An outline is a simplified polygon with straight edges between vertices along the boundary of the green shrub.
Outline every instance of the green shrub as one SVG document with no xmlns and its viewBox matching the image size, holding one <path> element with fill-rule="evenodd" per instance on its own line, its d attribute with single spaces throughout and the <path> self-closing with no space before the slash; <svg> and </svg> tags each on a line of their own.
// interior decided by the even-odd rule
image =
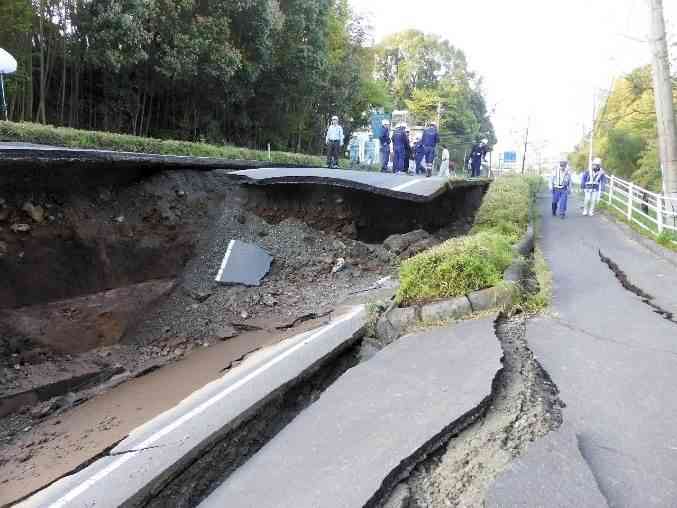
<svg viewBox="0 0 677 508">
<path fill-rule="evenodd" d="M 400 287 L 397 297 L 398 304 L 409 305 L 416 302 L 455 297 L 496 285 L 503 280 L 503 273 L 514 258 L 512 247 L 526 232 L 529 222 L 530 210 L 534 194 L 541 188 L 540 178 L 502 177 L 492 183 L 483 200 L 469 236 L 454 238 L 437 247 L 416 256 L 402 263 L 400 269 Z"/>
<path fill-rule="evenodd" d="M 62 146 L 73 148 L 86 148 L 171 155 L 179 155 L 201 157 L 211 157 L 231 159 L 268 161 L 268 152 L 227 145 L 220 146 L 207 144 L 173 140 L 165 140 L 105 132 L 89 131 L 31 123 L 19 123 L 0 121 L 0 140 L 5 140 Z M 272 151 L 271 156 L 272 162 L 280 164 L 290 164 L 314 166 L 322 166 L 326 162 L 322 157 L 295 153 Z"/>
<path fill-rule="evenodd" d="M 531 187 L 527 178 L 517 177 L 503 177 L 495 180 L 491 185 L 484 198 L 481 206 L 477 213 L 471 234 L 486 231 L 492 231 L 505 236 L 512 242 L 517 242 L 526 231 L 529 221 L 530 206 L 535 187 L 532 183 Z"/>
<path fill-rule="evenodd" d="M 427 301 L 464 295 L 470 292 L 495 285 L 502 280 L 504 271 L 512 261 L 513 253 L 509 240 L 504 236 L 495 232 L 481 232 L 474 235 L 451 239 L 440 245 L 403 262 L 400 269 L 400 286 L 397 297 L 398 303 L 406 305 L 419 301 Z"/>
</svg>

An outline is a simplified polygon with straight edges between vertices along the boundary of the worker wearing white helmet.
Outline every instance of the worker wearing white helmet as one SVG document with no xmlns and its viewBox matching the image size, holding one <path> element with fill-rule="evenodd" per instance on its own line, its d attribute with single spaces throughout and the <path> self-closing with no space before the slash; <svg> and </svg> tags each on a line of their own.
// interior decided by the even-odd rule
<svg viewBox="0 0 677 508">
<path fill-rule="evenodd" d="M 566 215 L 568 198 L 571 184 L 571 174 L 566 160 L 562 160 L 557 168 L 555 168 L 551 177 L 552 203 L 552 215 L 555 216 L 559 213 L 560 217 L 564 219 Z"/>
<path fill-rule="evenodd" d="M 326 143 L 328 148 L 327 153 L 327 165 L 330 169 L 339 167 L 338 162 L 340 150 L 344 143 L 344 134 L 341 124 L 340 126 L 338 116 L 333 115 L 331 120 L 331 124 L 328 128 L 326 136 Z"/>
<path fill-rule="evenodd" d="M 600 199 L 602 187 L 604 182 L 605 174 L 602 165 L 602 160 L 598 157 L 593 160 L 590 170 L 585 172 L 582 177 L 581 186 L 584 191 L 584 201 L 583 216 L 594 216 L 595 208 Z"/>
</svg>

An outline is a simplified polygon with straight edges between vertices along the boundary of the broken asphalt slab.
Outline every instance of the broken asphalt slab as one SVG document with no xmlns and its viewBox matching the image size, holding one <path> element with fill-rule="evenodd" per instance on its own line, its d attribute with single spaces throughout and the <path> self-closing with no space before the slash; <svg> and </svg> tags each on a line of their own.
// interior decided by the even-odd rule
<svg viewBox="0 0 677 508">
<path fill-rule="evenodd" d="M 129 436 L 106 455 L 75 474 L 65 477 L 19 504 L 21 508 L 50 506 L 55 507 L 112 507 L 143 504 L 228 432 L 256 413 L 257 409 L 295 380 L 319 368 L 325 360 L 354 342 L 366 321 L 366 309 L 362 306 L 346 309 L 346 313 L 336 316 L 330 324 L 287 340 L 254 354 L 222 377 L 199 390 L 173 408 L 133 431 Z"/>
<path fill-rule="evenodd" d="M 486 508 L 540 507 L 545 506 L 563 508 L 574 507 L 597 508 L 609 508 L 606 500 L 600 491 L 593 475 L 579 450 L 577 437 L 567 423 L 531 445 L 524 456 L 512 462 L 508 469 L 501 474 L 492 486 L 485 501 Z"/>
<path fill-rule="evenodd" d="M 437 177 L 424 178 L 419 176 L 397 175 L 377 172 L 318 168 L 262 168 L 231 172 L 227 176 L 244 184 L 262 185 L 295 184 L 320 184 L 366 191 L 395 198 L 418 202 L 428 202 L 447 191 L 450 186 L 474 185 L 485 186 L 489 180 L 463 181 L 456 181 L 450 182 L 447 178 Z"/>
<path fill-rule="evenodd" d="M 273 259 L 266 251 L 255 245 L 243 242 L 239 240 L 231 240 L 228 246 L 215 280 L 222 284 L 242 284 L 248 286 L 259 286 L 263 278 L 269 272 Z"/>
<path fill-rule="evenodd" d="M 228 506 L 232 508 L 247 507 L 307 508 L 360 507 L 376 502 L 378 497 L 386 495 L 433 446 L 450 429 L 481 409 L 490 397 L 494 379 L 501 367 L 502 351 L 495 335 L 493 318 L 465 322 L 403 337 L 367 361 L 349 370 L 322 394 L 319 400 L 301 413 L 282 431 L 222 484 L 200 507 L 205 508 Z"/>
</svg>

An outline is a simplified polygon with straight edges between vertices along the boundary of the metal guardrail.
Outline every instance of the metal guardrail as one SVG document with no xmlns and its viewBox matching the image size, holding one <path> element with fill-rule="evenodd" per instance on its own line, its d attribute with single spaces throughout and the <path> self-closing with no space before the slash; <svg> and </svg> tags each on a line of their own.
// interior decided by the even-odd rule
<svg viewBox="0 0 677 508">
<path fill-rule="evenodd" d="M 611 175 L 608 182 L 603 191 L 603 197 L 607 200 L 608 205 L 625 215 L 628 220 L 657 236 L 665 232 L 677 233 L 677 198 L 668 197 L 652 192 L 633 183 Z"/>
</svg>

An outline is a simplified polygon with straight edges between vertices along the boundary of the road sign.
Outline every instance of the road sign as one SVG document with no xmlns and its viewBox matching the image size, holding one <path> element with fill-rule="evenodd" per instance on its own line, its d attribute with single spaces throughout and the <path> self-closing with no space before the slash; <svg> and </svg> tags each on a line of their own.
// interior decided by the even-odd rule
<svg viewBox="0 0 677 508">
<path fill-rule="evenodd" d="M 505 151 L 503 155 L 503 162 L 506 163 L 515 163 L 517 160 L 517 155 L 516 151 Z"/>
</svg>

